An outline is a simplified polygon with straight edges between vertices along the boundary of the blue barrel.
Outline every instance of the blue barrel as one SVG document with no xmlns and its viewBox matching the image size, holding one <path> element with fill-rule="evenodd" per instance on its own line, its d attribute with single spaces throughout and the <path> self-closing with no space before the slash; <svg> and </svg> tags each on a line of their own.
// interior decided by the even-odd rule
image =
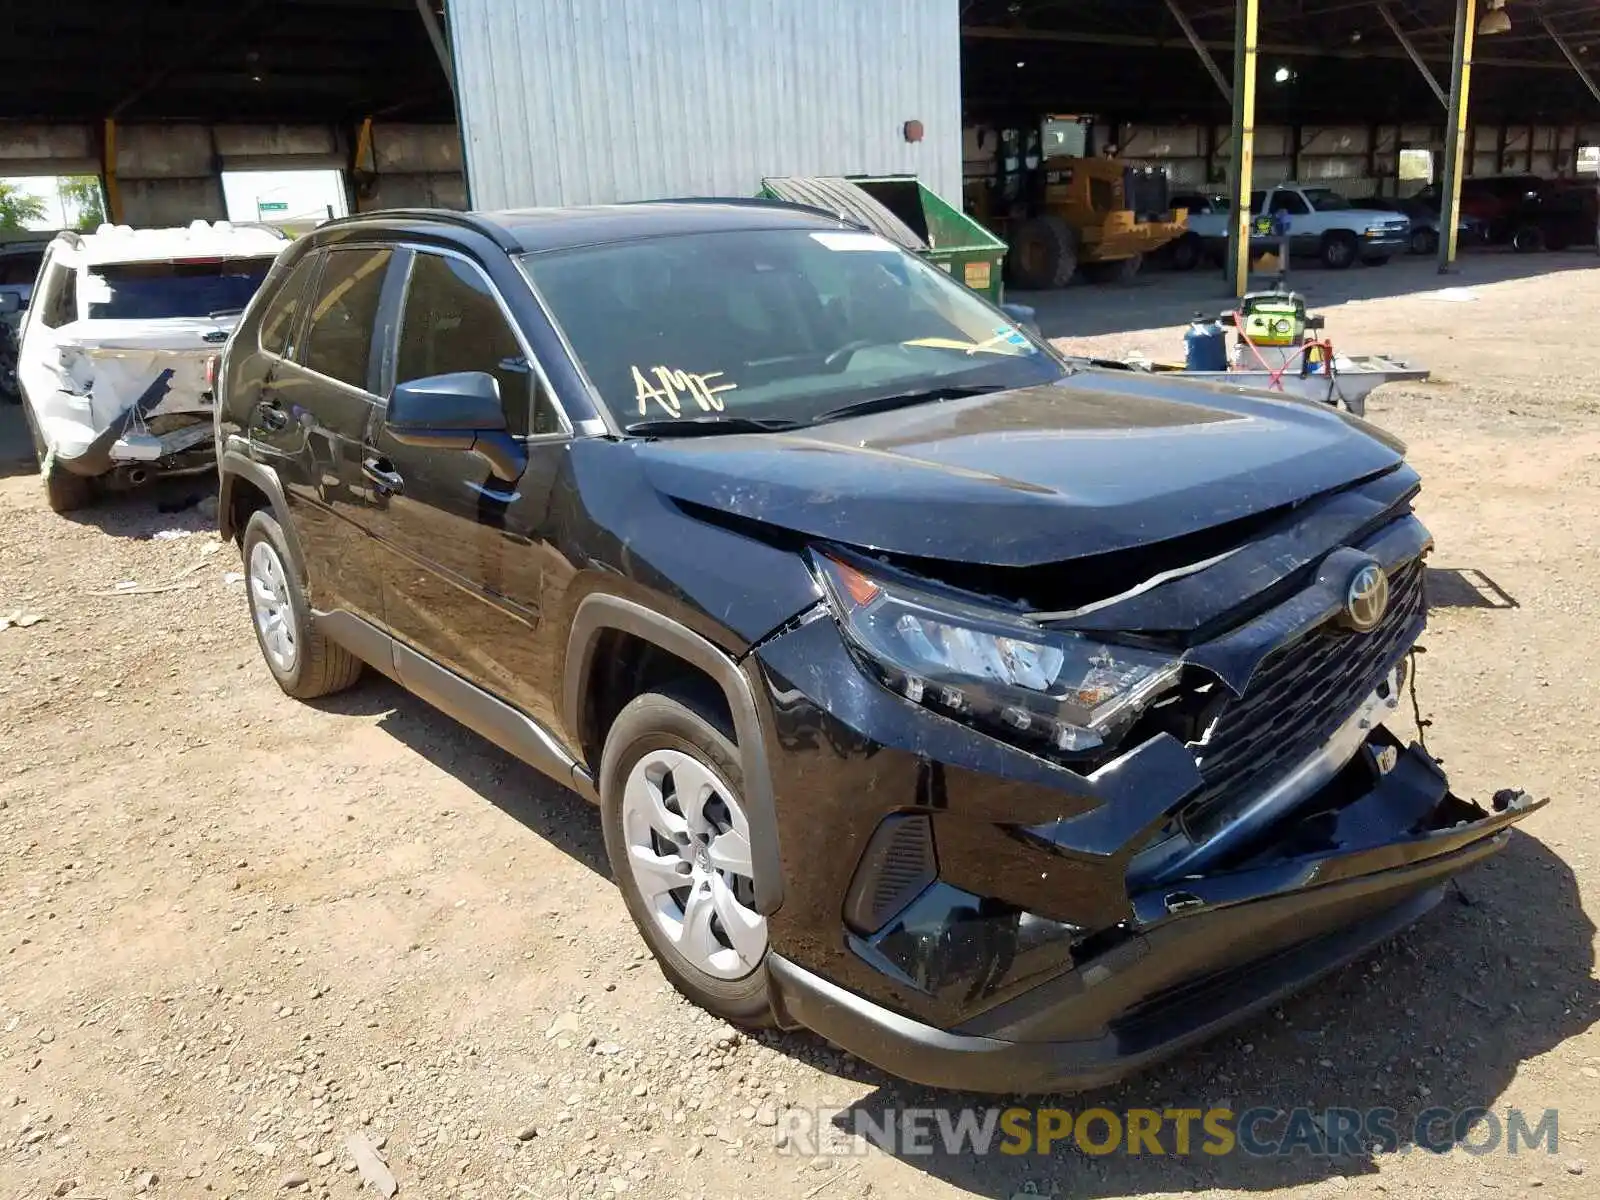
<svg viewBox="0 0 1600 1200">
<path fill-rule="evenodd" d="M 1204 320 L 1198 315 L 1185 334 L 1186 370 L 1217 372 L 1228 370 L 1226 332 L 1218 320 Z"/>
</svg>

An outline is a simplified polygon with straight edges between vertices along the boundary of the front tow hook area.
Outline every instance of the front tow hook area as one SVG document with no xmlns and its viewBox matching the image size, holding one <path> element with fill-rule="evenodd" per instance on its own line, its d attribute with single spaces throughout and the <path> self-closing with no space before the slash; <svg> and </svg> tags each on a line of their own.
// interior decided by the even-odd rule
<svg viewBox="0 0 1600 1200">
<path fill-rule="evenodd" d="M 1453 794 L 1439 765 L 1417 744 L 1403 748 L 1382 728 L 1371 735 L 1361 755 L 1327 787 L 1257 837 L 1251 847 L 1231 857 L 1220 869 L 1168 881 L 1130 896 L 1138 925 L 1150 927 L 1175 917 L 1188 918 L 1205 909 L 1240 904 L 1347 879 L 1380 875 L 1463 852 L 1481 843 L 1486 853 L 1499 848 L 1501 832 L 1548 802 L 1512 788 L 1497 791 L 1487 806 Z"/>
</svg>

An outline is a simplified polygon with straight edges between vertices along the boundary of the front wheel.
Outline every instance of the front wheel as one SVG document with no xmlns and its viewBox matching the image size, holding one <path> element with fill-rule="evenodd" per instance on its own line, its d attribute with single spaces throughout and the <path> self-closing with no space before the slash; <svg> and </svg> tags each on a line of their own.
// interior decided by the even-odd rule
<svg viewBox="0 0 1600 1200">
<path fill-rule="evenodd" d="M 1427 228 L 1421 228 L 1413 231 L 1410 240 L 1410 252 L 1415 255 L 1430 255 L 1437 252 L 1439 235 L 1435 230 Z"/>
<path fill-rule="evenodd" d="M 629 913 L 668 980 L 688 1000 L 732 1023 L 758 1027 L 772 1024 L 766 919 L 754 906 L 754 867 L 740 756 L 729 731 L 702 706 L 673 694 L 645 693 L 624 706 L 607 736 L 600 769 L 602 820 L 609 862 Z"/>
</svg>

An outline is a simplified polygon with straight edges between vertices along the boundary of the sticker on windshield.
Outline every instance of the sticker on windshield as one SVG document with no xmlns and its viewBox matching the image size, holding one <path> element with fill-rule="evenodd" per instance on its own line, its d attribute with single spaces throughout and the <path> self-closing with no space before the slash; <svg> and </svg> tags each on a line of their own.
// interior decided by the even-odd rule
<svg viewBox="0 0 1600 1200">
<path fill-rule="evenodd" d="M 646 415 L 652 400 L 673 418 L 681 416 L 684 396 L 693 400 L 703 412 L 723 412 L 725 405 L 719 395 L 736 389 L 738 384 L 714 382 L 723 378 L 724 372 L 693 373 L 663 366 L 655 366 L 642 370 L 636 365 L 631 370 L 635 387 L 639 415 Z"/>
<path fill-rule="evenodd" d="M 1027 338 L 1017 328 L 1007 325 L 995 327 L 994 332 L 996 339 L 1004 341 L 1011 345 L 1019 347 L 1025 347 L 1029 345 Z"/>
<path fill-rule="evenodd" d="M 810 237 L 830 250 L 840 251 L 894 252 L 894 247 L 884 239 L 874 234 L 863 232 L 813 232 Z"/>
</svg>

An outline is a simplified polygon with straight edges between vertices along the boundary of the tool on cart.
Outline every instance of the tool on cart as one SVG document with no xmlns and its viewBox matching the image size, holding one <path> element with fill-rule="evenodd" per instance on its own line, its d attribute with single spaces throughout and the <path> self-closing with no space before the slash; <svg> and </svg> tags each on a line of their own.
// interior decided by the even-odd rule
<svg viewBox="0 0 1600 1200">
<path fill-rule="evenodd" d="M 1096 362 L 1102 366 L 1161 372 L 1181 372 L 1188 378 L 1272 391 L 1342 407 L 1358 416 L 1364 415 L 1367 395 L 1387 382 L 1427 380 L 1430 372 L 1386 355 L 1349 356 L 1339 353 L 1328 338 L 1306 336 L 1324 329 L 1324 318 L 1308 314 L 1303 296 L 1285 289 L 1246 294 L 1236 310 L 1224 312 L 1219 319 L 1208 319 L 1198 312 L 1185 334 L 1185 363 Z M 1231 326 L 1238 342 L 1229 354 L 1226 331 Z"/>
</svg>

